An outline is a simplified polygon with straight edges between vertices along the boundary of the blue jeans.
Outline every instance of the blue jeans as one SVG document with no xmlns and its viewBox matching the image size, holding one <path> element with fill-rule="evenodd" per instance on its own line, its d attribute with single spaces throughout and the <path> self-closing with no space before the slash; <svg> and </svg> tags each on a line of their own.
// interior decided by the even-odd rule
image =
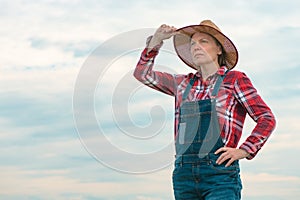
<svg viewBox="0 0 300 200">
<path fill-rule="evenodd" d="M 237 200 L 241 199 L 241 192 L 242 186 L 239 173 L 240 172 L 239 165 L 238 161 L 236 161 L 228 167 L 225 167 L 225 162 L 221 165 L 217 165 L 216 162 L 218 155 L 214 155 L 213 153 L 209 153 L 208 155 L 200 159 L 196 154 L 195 156 L 183 157 L 179 156 L 175 162 L 175 168 L 173 172 L 173 184 L 175 199 L 180 200 Z"/>
</svg>

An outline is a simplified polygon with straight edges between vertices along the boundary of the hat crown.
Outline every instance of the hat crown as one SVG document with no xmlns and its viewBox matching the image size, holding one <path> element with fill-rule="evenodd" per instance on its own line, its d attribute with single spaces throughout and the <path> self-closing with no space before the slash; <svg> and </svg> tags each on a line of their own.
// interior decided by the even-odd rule
<svg viewBox="0 0 300 200">
<path fill-rule="evenodd" d="M 213 28 L 219 31 L 220 32 L 222 31 L 218 28 L 220 27 L 218 27 L 210 20 L 202 20 L 204 21 L 200 22 L 200 25 L 208 26 Z"/>
</svg>

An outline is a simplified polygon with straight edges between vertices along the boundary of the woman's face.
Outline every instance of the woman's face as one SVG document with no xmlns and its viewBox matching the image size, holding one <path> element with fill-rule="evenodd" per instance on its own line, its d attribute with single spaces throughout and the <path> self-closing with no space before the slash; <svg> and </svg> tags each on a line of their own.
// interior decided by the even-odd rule
<svg viewBox="0 0 300 200">
<path fill-rule="evenodd" d="M 192 36 L 191 43 L 191 48 L 190 48 L 192 56 L 193 62 L 198 66 L 204 65 L 207 64 L 216 63 L 218 66 L 218 55 L 221 55 L 222 51 L 221 47 L 217 45 L 217 44 L 214 38 L 208 34 L 199 32 L 197 32 Z"/>
</svg>

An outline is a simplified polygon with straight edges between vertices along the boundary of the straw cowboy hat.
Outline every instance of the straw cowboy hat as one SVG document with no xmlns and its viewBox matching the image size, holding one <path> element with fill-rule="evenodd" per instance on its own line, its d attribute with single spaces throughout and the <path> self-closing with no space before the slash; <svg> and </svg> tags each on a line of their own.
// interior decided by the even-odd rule
<svg viewBox="0 0 300 200">
<path fill-rule="evenodd" d="M 227 68 L 230 69 L 234 68 L 236 66 L 238 59 L 238 52 L 235 46 L 231 40 L 221 32 L 221 31 L 212 21 L 208 20 L 204 20 L 198 25 L 192 25 L 181 28 L 177 30 L 180 34 L 176 34 L 174 37 L 174 46 L 177 54 L 181 60 L 189 66 L 195 69 L 197 69 L 196 65 L 194 64 L 192 60 L 192 56 L 190 50 L 190 43 L 192 35 L 197 32 L 201 32 L 206 33 L 212 36 L 221 44 L 223 49 L 223 54 L 225 51 L 224 61 Z"/>
</svg>

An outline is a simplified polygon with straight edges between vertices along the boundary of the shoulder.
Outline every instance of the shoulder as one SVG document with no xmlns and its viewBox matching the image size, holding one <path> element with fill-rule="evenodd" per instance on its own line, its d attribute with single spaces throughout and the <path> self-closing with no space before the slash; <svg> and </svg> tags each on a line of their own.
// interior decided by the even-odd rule
<svg viewBox="0 0 300 200">
<path fill-rule="evenodd" d="M 231 70 L 229 71 L 228 71 L 224 79 L 224 82 L 229 82 L 233 83 L 237 81 L 237 80 L 244 79 L 249 79 L 247 75 L 246 76 L 245 72 L 243 72 L 236 70 Z"/>
<path fill-rule="evenodd" d="M 243 76 L 245 76 L 247 75 L 243 72 L 236 70 L 229 70 L 226 75 L 226 77 L 231 78 L 236 77 L 234 78 L 239 78 Z"/>
<path fill-rule="evenodd" d="M 174 75 L 177 80 L 181 80 L 190 79 L 194 77 L 196 75 L 192 73 L 187 73 L 189 74 L 176 74 Z"/>
<path fill-rule="evenodd" d="M 251 91 L 256 91 L 256 89 L 253 85 L 251 80 L 250 79 L 246 74 L 247 73 L 243 72 L 234 70 L 233 71 L 229 71 L 226 76 L 227 77 L 227 81 L 229 81 L 231 86 L 235 88 L 234 90 L 239 91 L 243 91 L 248 90 L 248 92 Z M 228 78 L 227 76 L 228 74 Z"/>
<path fill-rule="evenodd" d="M 244 74 L 246 73 L 241 71 L 235 70 L 231 70 L 229 71 L 228 71 L 224 79 L 223 84 L 225 88 L 228 88 L 233 89 L 237 87 L 239 87 L 237 88 L 243 87 L 241 88 L 251 86 L 252 88 L 252 84 L 250 80 L 246 74 Z"/>
<path fill-rule="evenodd" d="M 194 77 L 195 77 L 195 74 L 191 73 L 187 73 L 189 74 L 176 74 L 174 75 L 176 82 L 176 86 L 178 89 L 185 88 L 189 81 Z"/>
</svg>

